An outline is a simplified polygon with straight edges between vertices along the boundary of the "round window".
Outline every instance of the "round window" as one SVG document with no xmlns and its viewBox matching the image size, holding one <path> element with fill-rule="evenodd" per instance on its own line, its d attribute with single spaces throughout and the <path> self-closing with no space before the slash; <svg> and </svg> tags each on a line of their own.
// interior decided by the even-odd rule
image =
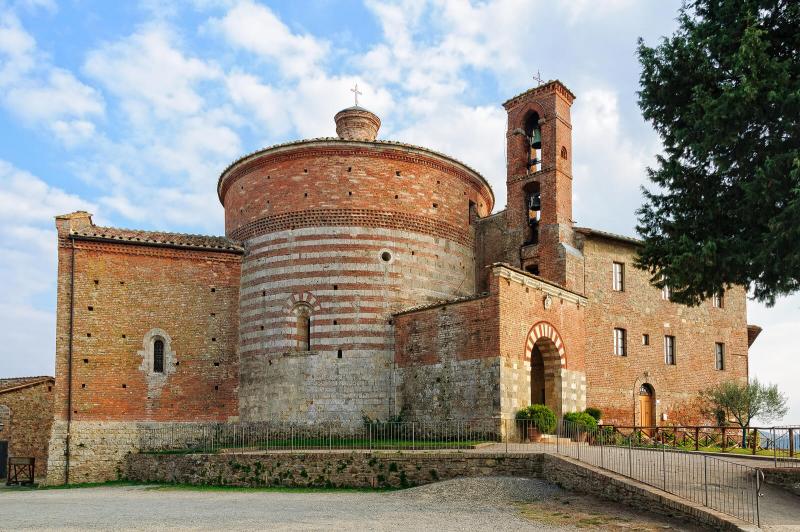
<svg viewBox="0 0 800 532">
<path fill-rule="evenodd" d="M 381 254 L 381 258 L 384 262 L 388 262 L 391 261 L 392 257 L 392 254 L 388 251 L 383 251 Z"/>
</svg>

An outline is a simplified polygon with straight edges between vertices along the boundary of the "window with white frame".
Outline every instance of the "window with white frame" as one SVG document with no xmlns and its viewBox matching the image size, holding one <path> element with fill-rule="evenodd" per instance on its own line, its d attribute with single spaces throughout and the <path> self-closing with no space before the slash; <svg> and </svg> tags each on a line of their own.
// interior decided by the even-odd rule
<svg viewBox="0 0 800 532">
<path fill-rule="evenodd" d="M 722 291 L 715 293 L 712 298 L 713 306 L 713 307 L 718 308 L 723 308 L 724 306 L 724 293 Z"/>
<path fill-rule="evenodd" d="M 627 356 L 626 343 L 626 330 L 621 328 L 615 328 L 613 337 L 614 341 L 614 354 L 618 356 Z"/>
<path fill-rule="evenodd" d="M 675 337 L 668 335 L 664 337 L 664 349 L 665 363 L 668 365 L 676 365 L 675 354 Z"/>
<path fill-rule="evenodd" d="M 669 286 L 665 284 L 662 289 L 662 299 L 667 301 L 671 300 L 671 290 Z"/>
<path fill-rule="evenodd" d="M 619 262 L 613 262 L 612 267 L 612 289 L 615 291 L 624 291 L 624 264 Z"/>
<path fill-rule="evenodd" d="M 725 369 L 725 348 L 724 343 L 717 342 L 715 345 L 715 369 L 721 371 Z"/>
</svg>

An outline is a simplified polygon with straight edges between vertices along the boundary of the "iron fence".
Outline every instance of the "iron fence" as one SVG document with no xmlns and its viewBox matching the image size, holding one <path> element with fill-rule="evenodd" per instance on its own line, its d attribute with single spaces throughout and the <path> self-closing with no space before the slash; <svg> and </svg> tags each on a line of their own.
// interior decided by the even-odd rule
<svg viewBox="0 0 800 532">
<path fill-rule="evenodd" d="M 224 453 L 346 451 L 443 451 L 509 453 L 551 453 L 569 457 L 638 481 L 753 524 L 760 524 L 758 503 L 761 478 L 757 468 L 708 454 L 695 452 L 675 443 L 677 431 L 668 432 L 666 427 L 651 430 L 639 427 L 589 427 L 562 420 L 552 426 L 540 426 L 533 422 L 508 419 L 486 419 L 482 420 L 436 422 L 366 422 L 357 426 L 309 425 L 275 422 L 249 423 L 169 423 L 142 427 L 135 445 L 141 452 L 162 453 Z M 767 445 L 775 450 L 783 435 L 775 428 Z"/>
<path fill-rule="evenodd" d="M 770 460 L 774 467 L 800 467 L 800 457 L 797 452 L 800 445 L 800 427 L 750 427 L 743 429 L 738 427 L 698 426 L 668 426 L 652 427 L 607 425 L 614 435 L 622 439 L 633 437 L 637 447 L 660 446 L 665 445 L 677 450 L 728 454 L 732 457 L 739 455 L 748 455 Z"/>
</svg>

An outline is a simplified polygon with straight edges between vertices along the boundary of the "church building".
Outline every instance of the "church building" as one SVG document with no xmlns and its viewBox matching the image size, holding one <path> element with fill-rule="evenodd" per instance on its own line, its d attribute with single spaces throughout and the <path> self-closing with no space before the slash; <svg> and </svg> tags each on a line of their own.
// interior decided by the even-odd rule
<svg viewBox="0 0 800 532">
<path fill-rule="evenodd" d="M 473 420 L 497 425 L 531 403 L 545 403 L 559 415 L 591 406 L 602 410 L 605 423 L 646 426 L 694 422 L 691 406 L 699 391 L 717 382 L 748 379 L 748 348 L 761 329 L 747 324 L 745 288 L 734 287 L 695 308 L 671 302 L 669 291 L 652 287 L 647 273 L 634 268 L 638 240 L 574 224 L 572 216 L 573 152 L 570 109 L 575 97 L 560 81 L 550 81 L 507 100 L 507 209 L 494 213 L 494 193 L 485 179 L 467 164 L 427 148 L 376 138 L 382 121 L 357 104 L 335 115 L 337 137 L 295 141 L 269 147 L 238 158 L 221 173 L 216 190 L 225 212 L 225 237 L 203 236 L 95 226 L 88 212 L 58 216 L 58 296 L 55 409 L 48 465 L 49 483 L 114 478 L 114 462 L 132 448 L 141 423 L 264 421 L 358 425 L 365 420 Z"/>
</svg>

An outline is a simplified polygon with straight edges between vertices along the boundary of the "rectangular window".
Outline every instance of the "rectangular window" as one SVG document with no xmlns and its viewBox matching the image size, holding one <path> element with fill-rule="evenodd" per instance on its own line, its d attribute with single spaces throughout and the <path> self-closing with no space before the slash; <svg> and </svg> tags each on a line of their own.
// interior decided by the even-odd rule
<svg viewBox="0 0 800 532">
<path fill-rule="evenodd" d="M 725 355 L 724 351 L 725 351 L 723 343 L 715 343 L 715 368 L 721 371 L 725 369 L 725 360 L 724 362 Z"/>
<path fill-rule="evenodd" d="M 668 335 L 664 337 L 664 347 L 665 363 L 668 365 L 676 365 L 675 356 L 675 337 Z"/>
<path fill-rule="evenodd" d="M 612 271 L 612 287 L 614 291 L 624 291 L 624 264 L 617 262 L 613 262 Z"/>
<path fill-rule="evenodd" d="M 625 329 L 619 328 L 614 328 L 614 354 L 620 356 L 627 356 L 626 345 L 626 333 Z"/>
<path fill-rule="evenodd" d="M 650 345 L 650 343 L 649 334 L 643 334 L 642 337 L 642 345 L 646 346 Z"/>
<path fill-rule="evenodd" d="M 713 303 L 714 308 L 723 308 L 724 306 L 724 296 L 723 292 L 719 292 L 715 294 L 714 295 L 712 299 Z"/>
</svg>

